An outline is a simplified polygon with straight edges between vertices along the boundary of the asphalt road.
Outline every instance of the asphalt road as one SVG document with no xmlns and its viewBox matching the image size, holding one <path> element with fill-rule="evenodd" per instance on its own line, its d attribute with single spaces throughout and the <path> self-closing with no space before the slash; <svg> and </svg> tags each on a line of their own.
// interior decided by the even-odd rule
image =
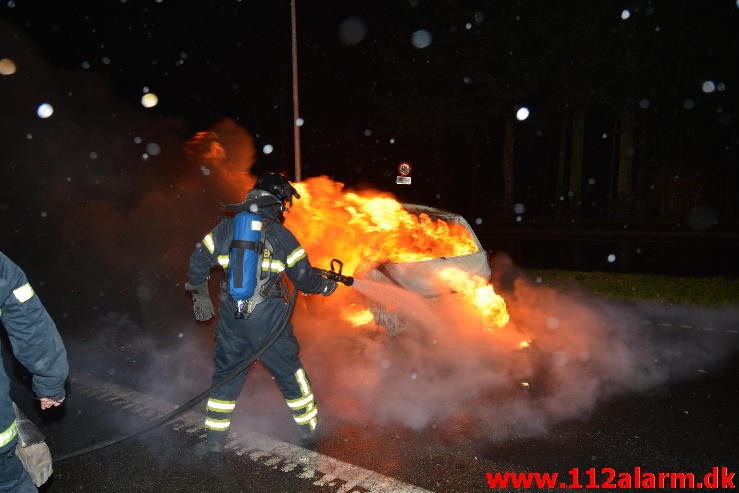
<svg viewBox="0 0 739 493">
<path fill-rule="evenodd" d="M 57 459 L 51 480 L 40 489 L 44 492 L 314 492 L 409 491 L 465 492 L 490 490 L 487 472 L 556 472 L 569 482 L 576 467 L 583 487 L 592 474 L 597 482 L 607 481 L 609 472 L 634 474 L 634 467 L 653 472 L 690 472 L 701 478 L 715 466 L 739 470 L 737 405 L 739 401 L 739 319 L 735 312 L 664 309 L 645 305 L 630 307 L 640 317 L 642 335 L 667 347 L 655 364 L 678 369 L 658 384 L 639 390 L 615 392 L 597 401 L 588 412 L 553 422 L 538 433 L 516 431 L 514 422 L 508 421 L 509 433 L 491 433 L 478 412 L 472 418 L 461 412 L 423 427 L 406 427 L 394 421 L 358 420 L 333 409 L 322 409 L 327 431 L 314 452 L 296 446 L 294 432 L 266 372 L 258 370 L 249 378 L 256 383 L 250 390 L 259 397 L 239 404 L 234 422 L 234 433 L 227 452 L 218 459 L 199 459 L 192 454 L 192 447 L 201 437 L 202 402 L 163 425 L 101 449 L 68 458 L 70 454 L 141 430 L 206 388 L 210 377 L 197 360 L 208 360 L 210 337 L 203 336 L 200 353 L 183 353 L 167 347 L 167 332 L 145 333 L 126 316 L 106 320 L 106 327 L 84 327 L 68 345 L 72 367 L 69 397 L 63 407 L 50 413 L 28 412 L 47 435 L 47 441 Z M 551 375 L 532 375 L 529 388 L 511 387 L 509 396 L 499 392 L 469 396 L 470 409 L 489 409 L 491 421 L 501 398 L 520 403 L 546 395 Z M 19 387 L 15 392 L 24 409 L 34 405 Z M 495 487 L 502 491 L 531 491 L 537 488 Z M 575 379 L 567 384 L 576 389 L 585 383 Z M 152 385 L 153 380 L 170 381 L 171 386 Z M 162 322 L 149 319 L 149 327 Z"/>
</svg>

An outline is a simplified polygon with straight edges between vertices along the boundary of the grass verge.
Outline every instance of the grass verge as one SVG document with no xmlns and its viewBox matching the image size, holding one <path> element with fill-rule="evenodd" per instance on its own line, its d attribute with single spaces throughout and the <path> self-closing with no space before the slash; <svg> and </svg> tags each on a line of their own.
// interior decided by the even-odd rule
<svg viewBox="0 0 739 493">
<path fill-rule="evenodd" d="M 739 279 L 730 279 L 718 277 L 701 278 L 689 277 L 676 277 L 663 275 L 553 270 L 527 270 L 528 274 L 534 278 L 540 278 L 542 284 L 555 287 L 564 287 L 574 284 L 596 295 L 632 300 L 649 300 L 670 304 L 691 305 L 708 307 L 739 306 Z"/>
</svg>

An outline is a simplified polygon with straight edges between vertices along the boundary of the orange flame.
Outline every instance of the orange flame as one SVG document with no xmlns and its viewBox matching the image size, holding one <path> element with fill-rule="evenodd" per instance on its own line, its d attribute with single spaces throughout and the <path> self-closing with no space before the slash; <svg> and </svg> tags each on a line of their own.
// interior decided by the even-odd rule
<svg viewBox="0 0 739 493">
<path fill-rule="evenodd" d="M 212 130 L 196 132 L 187 142 L 184 150 L 196 166 L 197 171 L 204 176 L 210 176 L 210 179 L 202 180 L 202 184 L 217 183 L 220 189 L 219 193 L 227 195 L 220 197 L 227 202 L 234 202 L 242 200 L 246 192 L 254 184 L 254 178 L 248 173 L 257 158 L 253 140 L 250 134 L 230 120 L 225 119 L 216 123 Z"/>
<path fill-rule="evenodd" d="M 294 232 L 310 255 L 312 263 L 317 266 L 328 266 L 332 258 L 340 258 L 344 263 L 345 275 L 360 274 L 375 265 L 386 262 L 402 262 L 426 260 L 438 257 L 450 257 L 477 252 L 477 246 L 463 225 L 432 219 L 426 213 L 417 216 L 403 209 L 402 205 L 389 193 L 376 191 L 344 192 L 344 185 L 323 176 L 314 178 L 295 184 L 302 197 L 294 203 L 294 209 L 287 215 L 286 225 Z"/>
<path fill-rule="evenodd" d="M 361 277 L 362 273 L 381 263 L 419 261 L 442 257 L 452 257 L 478 252 L 477 244 L 463 225 L 434 218 L 426 214 L 415 215 L 405 210 L 392 194 L 375 190 L 345 191 L 343 184 L 322 175 L 294 184 L 301 197 L 286 216 L 286 226 L 292 230 L 308 253 L 313 265 L 327 269 L 332 259 L 337 258 L 344 262 L 343 274 Z M 486 328 L 503 327 L 509 320 L 505 302 L 494 290 L 487 280 L 460 270 L 448 268 L 439 272 L 439 278 L 475 306 L 481 316 Z M 371 312 L 361 305 L 343 307 L 343 318 L 356 326 L 371 322 Z"/>
<path fill-rule="evenodd" d="M 509 322 L 509 317 L 504 299 L 494 291 L 493 286 L 484 279 L 455 268 L 447 268 L 439 271 L 438 277 L 446 283 L 454 290 L 462 294 L 463 298 L 468 300 L 475 305 L 482 314 L 485 327 L 489 330 L 493 330 L 492 326 L 501 327 L 505 326 Z"/>
<path fill-rule="evenodd" d="M 349 322 L 354 326 L 363 326 L 372 322 L 374 318 L 373 314 L 368 308 L 355 304 L 350 304 L 342 311 L 343 318 Z"/>
</svg>

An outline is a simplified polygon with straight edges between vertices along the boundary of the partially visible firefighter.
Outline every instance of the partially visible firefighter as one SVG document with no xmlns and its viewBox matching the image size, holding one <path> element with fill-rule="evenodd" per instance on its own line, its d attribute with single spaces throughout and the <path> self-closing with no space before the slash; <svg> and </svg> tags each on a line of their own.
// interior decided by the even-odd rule
<svg viewBox="0 0 739 493">
<path fill-rule="evenodd" d="M 0 251 L 0 319 L 10 341 L 13 355 L 32 375 L 32 389 L 39 401 L 41 410 L 61 405 L 65 398 L 65 384 L 69 370 L 66 350 L 55 324 L 30 284 L 24 271 Z M 10 382 L 3 366 L 0 370 L 0 491 L 11 491 L 17 493 L 37 492 L 37 488 L 47 480 L 52 471 L 51 457 L 43 438 L 12 401 L 10 395 Z"/>
<path fill-rule="evenodd" d="M 285 320 L 288 297 L 285 274 L 296 289 L 306 294 L 332 295 L 337 286 L 336 282 L 317 273 L 311 265 L 306 253 L 293 234 L 284 225 L 284 214 L 299 195 L 287 178 L 276 172 L 266 172 L 259 176 L 253 188 L 248 191 L 243 202 L 225 206 L 223 219 L 198 244 L 190 258 L 186 290 L 192 295 L 194 315 L 197 321 L 209 320 L 215 313 L 209 293 L 208 281 L 211 270 L 220 266 L 225 270 L 227 281 L 222 283 L 215 352 L 215 369 L 212 380 L 214 386 L 249 360 L 284 326 L 283 332 L 259 358 L 275 378 L 298 429 L 302 445 L 309 448 L 315 446 L 318 436 L 318 409 L 309 378 L 298 357 L 299 345 L 289 320 Z M 222 452 L 237 400 L 248 373 L 248 368 L 211 393 L 207 402 L 205 419 L 206 441 L 196 445 L 195 452 L 199 456 Z"/>
</svg>

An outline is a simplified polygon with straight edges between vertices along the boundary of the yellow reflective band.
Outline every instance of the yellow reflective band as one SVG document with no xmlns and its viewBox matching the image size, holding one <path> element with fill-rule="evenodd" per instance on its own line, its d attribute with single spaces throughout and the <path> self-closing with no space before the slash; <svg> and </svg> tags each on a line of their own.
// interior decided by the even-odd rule
<svg viewBox="0 0 739 493">
<path fill-rule="evenodd" d="M 30 282 L 25 284 L 12 291 L 19 303 L 23 303 L 30 299 L 34 294 L 33 288 L 30 286 Z"/>
<path fill-rule="evenodd" d="M 315 429 L 317 425 L 317 419 L 312 419 L 309 421 L 309 425 L 311 429 L 311 430 L 315 430 Z"/>
<path fill-rule="evenodd" d="M 299 425 L 303 425 L 307 423 L 317 417 L 318 411 L 317 407 L 314 407 L 312 410 L 302 415 L 297 416 L 293 416 L 295 421 Z"/>
<path fill-rule="evenodd" d="M 305 396 L 309 395 L 311 393 L 310 386 L 308 382 L 305 374 L 304 369 L 301 368 L 296 371 L 295 376 L 298 383 L 300 387 L 302 395 Z"/>
<path fill-rule="evenodd" d="M 209 399 L 207 402 L 207 410 L 219 412 L 231 412 L 235 409 L 236 401 L 226 401 L 214 399 Z"/>
<path fill-rule="evenodd" d="M 306 257 L 306 253 L 303 248 L 299 247 L 286 258 L 288 267 L 292 267 L 300 260 L 305 257 Z"/>
<path fill-rule="evenodd" d="M 208 418 L 205 419 L 204 427 L 216 431 L 222 431 L 228 429 L 230 426 L 230 420 L 227 419 L 219 420 Z"/>
<path fill-rule="evenodd" d="M 16 437 L 17 433 L 17 427 L 15 419 L 10 426 L 4 431 L 0 435 L 0 447 L 4 446 L 12 441 Z"/>
<path fill-rule="evenodd" d="M 225 268 L 228 267 L 230 261 L 230 257 L 227 255 L 219 255 L 217 258 L 218 264 Z"/>
<path fill-rule="evenodd" d="M 265 259 L 262 263 L 262 270 L 266 271 L 270 271 L 278 273 L 282 273 L 285 269 L 284 264 L 278 260 L 272 260 L 270 261 Z"/>
<path fill-rule="evenodd" d="M 314 397 L 312 393 L 310 395 L 296 399 L 290 400 L 286 400 L 288 407 L 292 409 L 300 409 L 306 407 L 314 401 Z"/>
<path fill-rule="evenodd" d="M 212 233 L 208 233 L 203 239 L 202 242 L 206 247 L 211 254 L 213 254 L 215 248 Z"/>
</svg>

